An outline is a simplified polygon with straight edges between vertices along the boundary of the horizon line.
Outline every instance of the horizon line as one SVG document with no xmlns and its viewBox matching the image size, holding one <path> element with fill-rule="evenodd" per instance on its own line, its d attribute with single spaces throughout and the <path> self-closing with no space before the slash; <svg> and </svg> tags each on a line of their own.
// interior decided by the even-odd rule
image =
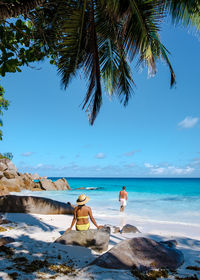
<svg viewBox="0 0 200 280">
<path fill-rule="evenodd" d="M 87 178 L 104 179 L 200 179 L 200 177 L 95 177 L 91 176 L 91 177 L 86 176 L 82 177 L 83 176 L 76 176 L 78 177 L 74 176 L 46 176 L 44 177 L 53 178 L 58 178 L 62 177 L 67 178 Z M 42 175 L 41 177 L 43 177 Z"/>
</svg>

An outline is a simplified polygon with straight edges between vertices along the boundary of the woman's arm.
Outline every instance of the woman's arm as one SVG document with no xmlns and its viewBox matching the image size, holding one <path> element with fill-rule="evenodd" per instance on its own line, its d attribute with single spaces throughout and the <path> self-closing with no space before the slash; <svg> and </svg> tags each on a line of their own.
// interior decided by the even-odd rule
<svg viewBox="0 0 200 280">
<path fill-rule="evenodd" d="M 73 227 L 76 221 L 77 217 L 77 212 L 76 214 L 77 209 L 75 207 L 74 211 L 74 215 L 71 225 L 65 232 L 70 232 L 68 231 L 72 230 Z"/>
<path fill-rule="evenodd" d="M 88 213 L 90 218 L 92 222 L 98 229 L 103 228 L 103 226 L 98 226 L 92 214 L 92 212 L 91 208 L 87 207 L 89 208 L 89 212 Z"/>
</svg>

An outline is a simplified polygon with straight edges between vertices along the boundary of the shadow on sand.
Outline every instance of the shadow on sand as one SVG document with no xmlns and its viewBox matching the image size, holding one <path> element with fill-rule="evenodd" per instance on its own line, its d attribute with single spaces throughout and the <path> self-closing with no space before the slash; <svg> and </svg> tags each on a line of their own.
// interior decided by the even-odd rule
<svg viewBox="0 0 200 280">
<path fill-rule="evenodd" d="M 30 214 L 23 214 L 19 213 L 11 214 L 7 213 L 5 217 L 14 223 L 6 225 L 11 227 L 11 229 L 1 233 L 0 237 L 13 236 L 16 241 L 5 246 L 11 249 L 5 251 L 0 249 L 0 279 L 7 279 L 8 275 L 13 279 L 27 279 L 31 280 L 38 279 L 56 279 L 57 276 L 63 277 L 66 275 L 70 275 L 75 278 L 81 268 L 86 266 L 96 258 L 96 255 L 92 254 L 90 249 L 77 246 L 68 246 L 52 242 L 45 242 L 44 240 L 40 240 L 40 234 L 47 234 L 47 237 L 55 236 L 55 232 L 58 233 L 57 227 L 49 225 L 38 218 Z M 34 233 L 34 237 L 36 232 L 38 233 L 37 239 L 28 235 Z"/>
</svg>

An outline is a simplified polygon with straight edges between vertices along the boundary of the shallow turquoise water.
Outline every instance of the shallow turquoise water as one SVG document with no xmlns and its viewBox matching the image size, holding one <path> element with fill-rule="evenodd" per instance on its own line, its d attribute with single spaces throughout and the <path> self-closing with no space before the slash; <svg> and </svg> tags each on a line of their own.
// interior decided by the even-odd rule
<svg viewBox="0 0 200 280">
<path fill-rule="evenodd" d="M 133 218 L 138 217 L 143 219 L 147 219 L 163 221 L 168 221 L 181 222 L 191 224 L 200 224 L 200 179 L 150 179 L 114 178 L 66 178 L 71 188 L 71 191 L 61 191 L 35 192 L 32 194 L 46 197 L 64 202 L 70 201 L 71 203 L 75 204 L 77 198 L 82 192 L 91 197 L 90 199 L 89 205 L 93 207 L 94 211 L 100 215 L 112 217 L 119 213 L 119 209 L 118 194 L 124 184 L 128 193 L 128 202 L 126 208 L 126 213 Z M 76 190 L 81 187 L 87 188 L 83 190 Z M 53 181 L 59 178 L 51 178 Z"/>
<path fill-rule="evenodd" d="M 127 190 L 130 192 L 154 193 L 163 194 L 172 194 L 183 195 L 187 196 L 187 195 L 191 196 L 200 195 L 200 179 L 184 179 L 186 178 L 178 179 L 170 179 L 158 178 L 154 179 L 150 178 L 120 178 L 66 178 L 72 188 L 81 187 L 99 187 L 103 188 L 103 191 L 119 191 L 122 186 L 126 186 Z M 51 178 L 54 179 L 56 178 Z"/>
</svg>

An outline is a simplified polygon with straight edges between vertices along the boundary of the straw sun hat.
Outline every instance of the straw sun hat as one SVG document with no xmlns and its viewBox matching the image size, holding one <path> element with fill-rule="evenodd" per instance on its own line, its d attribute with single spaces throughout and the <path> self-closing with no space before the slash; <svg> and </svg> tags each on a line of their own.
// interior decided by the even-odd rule
<svg viewBox="0 0 200 280">
<path fill-rule="evenodd" d="M 91 199 L 84 194 L 81 194 L 78 198 L 76 202 L 78 205 L 83 205 L 87 203 L 87 202 Z"/>
</svg>

